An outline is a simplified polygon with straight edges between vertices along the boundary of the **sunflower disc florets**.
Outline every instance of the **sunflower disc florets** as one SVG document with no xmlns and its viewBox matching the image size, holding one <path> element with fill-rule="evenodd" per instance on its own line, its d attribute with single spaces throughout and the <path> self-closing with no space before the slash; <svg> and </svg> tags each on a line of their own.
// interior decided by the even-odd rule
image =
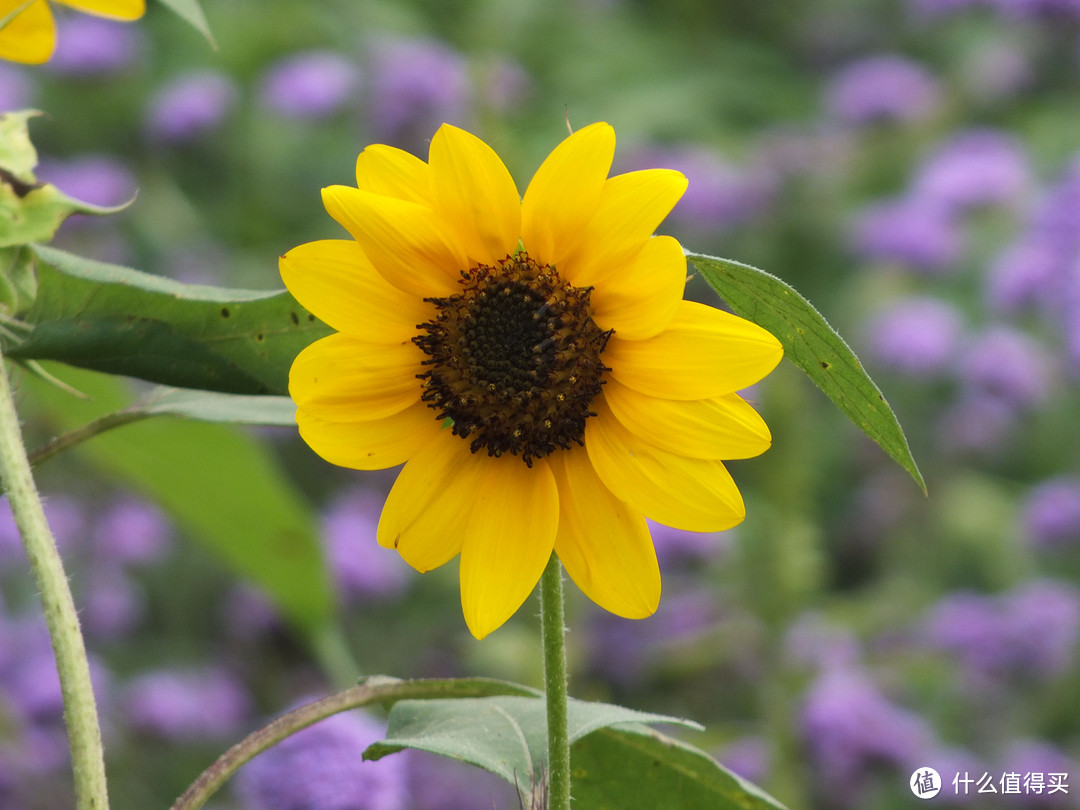
<svg viewBox="0 0 1080 810">
<path fill-rule="evenodd" d="M 530 467 L 533 460 L 582 442 L 587 418 L 596 414 L 589 407 L 600 392 L 606 368 L 600 358 L 612 330 L 603 331 L 593 322 L 589 301 L 591 288 L 577 288 L 562 280 L 554 266 L 538 264 L 522 251 L 501 261 L 495 267 L 479 266 L 461 272 L 461 292 L 450 297 L 426 299 L 438 309 L 435 318 L 418 326 L 422 332 L 413 340 L 426 355 L 422 399 L 443 419 L 452 419 L 454 435 L 473 438 L 469 448 L 475 453 L 486 447 L 489 456 L 518 455 Z"/>
</svg>

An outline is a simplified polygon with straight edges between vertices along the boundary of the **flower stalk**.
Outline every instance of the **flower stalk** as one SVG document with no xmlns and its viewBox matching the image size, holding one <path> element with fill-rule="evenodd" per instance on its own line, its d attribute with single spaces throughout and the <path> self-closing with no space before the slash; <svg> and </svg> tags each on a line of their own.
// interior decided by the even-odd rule
<svg viewBox="0 0 1080 810">
<path fill-rule="evenodd" d="M 548 746 L 548 810 L 570 810 L 570 745 L 568 723 L 568 695 L 562 566 L 557 556 L 553 552 L 540 580 L 540 603 L 542 640 L 543 644 Z"/>
<path fill-rule="evenodd" d="M 34 482 L 22 437 L 6 368 L 0 354 L 0 474 L 16 524 L 19 530 L 43 604 L 43 611 L 57 663 L 72 761 L 77 810 L 109 810 L 101 733 L 85 647 L 68 581 Z"/>
</svg>

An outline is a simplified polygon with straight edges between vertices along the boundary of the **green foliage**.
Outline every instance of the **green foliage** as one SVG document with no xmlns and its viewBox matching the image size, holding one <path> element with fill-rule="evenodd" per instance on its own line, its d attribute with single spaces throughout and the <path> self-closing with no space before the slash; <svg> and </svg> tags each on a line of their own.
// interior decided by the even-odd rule
<svg viewBox="0 0 1080 810">
<path fill-rule="evenodd" d="M 697 724 L 669 716 L 646 713 L 608 704 L 571 700 L 569 704 L 569 729 L 574 777 L 574 806 L 583 810 L 598 810 L 609 807 L 689 808 L 693 807 L 776 808 L 782 805 L 729 772 L 701 751 L 651 731 L 644 723 L 669 723 L 695 728 Z M 487 769 L 517 787 L 528 806 L 540 806 L 536 799 L 543 795 L 546 748 L 546 713 L 544 699 L 512 696 L 458 699 L 402 700 L 392 707 L 386 739 L 367 748 L 365 759 L 376 759 L 407 748 L 421 750 L 460 760 Z M 627 756 L 635 760 L 639 767 L 627 767 Z"/>
<path fill-rule="evenodd" d="M 214 50 L 218 49 L 217 45 L 204 12 L 198 0 L 159 0 L 162 4 L 169 8 L 203 35 Z"/>
<path fill-rule="evenodd" d="M 646 806 L 652 810 L 776 810 L 785 806 L 759 788 L 725 768 L 698 748 L 638 723 L 604 728 L 580 740 L 572 749 L 574 781 L 574 807 L 601 810 Z"/>
<path fill-rule="evenodd" d="M 690 253 L 687 257 L 709 284 L 736 313 L 760 325 L 775 335 L 784 346 L 785 356 L 808 375 L 837 406 L 846 415 L 909 473 L 925 493 L 926 485 L 912 455 L 906 438 L 893 411 L 850 347 L 809 302 L 784 281 L 754 267 L 731 260 Z"/>
<path fill-rule="evenodd" d="M 82 445 L 78 451 L 87 462 L 104 472 L 126 482 L 166 508 L 182 526 L 238 574 L 260 586 L 288 618 L 299 627 L 314 633 L 330 621 L 333 614 L 333 602 L 310 505 L 300 496 L 263 443 L 228 426 L 163 418 L 143 421 L 98 436 Z M 98 374 L 70 369 L 61 373 L 66 382 L 91 397 L 81 402 L 51 385 L 37 380 L 26 380 L 35 411 L 65 431 L 122 408 L 127 397 L 120 382 Z M 207 404 L 177 396 L 171 407 L 205 412 Z"/>
<path fill-rule="evenodd" d="M 36 296 L 37 286 L 33 255 L 29 247 L 22 246 L 16 247 L 0 248 L 0 315 L 7 315 L 24 309 L 30 305 Z"/>
<path fill-rule="evenodd" d="M 55 360 L 99 371 L 137 377 L 167 385 L 243 394 L 286 394 L 290 363 L 302 348 L 331 330 L 302 308 L 286 291 L 264 292 L 189 285 L 118 266 L 92 261 L 50 248 L 37 246 L 37 295 L 29 309 L 15 314 L 33 329 L 23 338 L 4 348 L 9 357 L 22 360 Z"/>
<path fill-rule="evenodd" d="M 50 240 L 64 220 L 73 214 L 107 215 L 117 212 L 126 206 L 112 207 L 94 206 L 68 196 L 51 184 L 37 182 L 32 172 L 37 163 L 37 155 L 28 135 L 28 120 L 40 113 L 32 110 L 0 114 L 0 248 Z"/>
</svg>

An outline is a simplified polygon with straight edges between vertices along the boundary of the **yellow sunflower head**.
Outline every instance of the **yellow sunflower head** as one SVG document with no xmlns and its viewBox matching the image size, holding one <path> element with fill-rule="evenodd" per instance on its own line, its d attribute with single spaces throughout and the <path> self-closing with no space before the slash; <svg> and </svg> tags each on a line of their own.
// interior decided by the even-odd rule
<svg viewBox="0 0 1080 810">
<path fill-rule="evenodd" d="M 48 0 L 0 0 L 0 59 L 32 64 L 48 62 L 54 52 L 56 39 L 55 21 Z M 52 0 L 59 4 L 68 6 L 90 14 L 127 21 L 137 19 L 143 15 L 145 10 L 145 0 Z"/>
<path fill-rule="evenodd" d="M 353 238 L 306 243 L 279 260 L 284 283 L 302 304 L 338 332 L 301 351 L 291 370 L 290 385 L 301 436 L 322 458 L 355 469 L 381 469 L 404 463 L 382 511 L 377 540 L 423 573 L 459 556 L 462 605 L 468 629 L 480 639 L 509 619 L 535 586 L 553 550 L 578 586 L 599 605 L 623 617 L 640 618 L 653 614 L 660 600 L 660 573 L 645 518 L 692 531 L 719 531 L 739 523 L 745 514 L 741 495 L 721 460 L 751 457 L 768 449 L 771 434 L 755 410 L 735 393 L 767 375 L 783 356 L 775 337 L 747 320 L 683 298 L 687 262 L 677 240 L 652 234 L 686 189 L 686 177 L 671 170 L 649 170 L 608 177 L 615 149 L 614 130 L 599 122 L 571 134 L 544 161 L 521 198 L 505 165 L 483 141 L 460 129 L 443 124 L 431 141 L 428 163 L 391 146 L 371 145 L 357 158 L 357 187 L 333 186 L 323 190 L 325 207 Z"/>
</svg>

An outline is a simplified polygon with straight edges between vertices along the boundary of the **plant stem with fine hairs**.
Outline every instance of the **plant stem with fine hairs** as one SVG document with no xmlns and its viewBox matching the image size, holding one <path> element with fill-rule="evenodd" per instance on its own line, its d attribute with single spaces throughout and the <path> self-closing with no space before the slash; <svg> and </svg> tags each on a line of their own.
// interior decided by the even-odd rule
<svg viewBox="0 0 1080 810">
<path fill-rule="evenodd" d="M 41 594 L 44 614 L 55 656 L 61 687 L 72 762 L 77 810 L 108 810 L 108 799 L 100 728 L 86 652 L 71 591 L 34 482 L 22 437 L 6 368 L 0 354 L 0 474 L 16 524 L 20 532 L 37 586 Z"/>
<path fill-rule="evenodd" d="M 548 746 L 548 810 L 570 810 L 570 747 L 568 721 L 568 697 L 562 567 L 557 556 L 553 553 L 541 578 L 540 592 L 541 625 L 543 644 Z"/>
</svg>

